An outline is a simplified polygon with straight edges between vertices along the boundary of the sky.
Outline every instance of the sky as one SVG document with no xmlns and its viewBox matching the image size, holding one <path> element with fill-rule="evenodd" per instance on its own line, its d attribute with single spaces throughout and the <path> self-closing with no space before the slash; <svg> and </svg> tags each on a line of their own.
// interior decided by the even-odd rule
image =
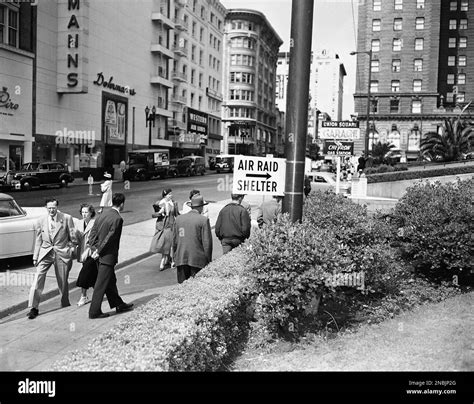
<svg viewBox="0 0 474 404">
<path fill-rule="evenodd" d="M 330 49 L 337 53 L 345 68 L 347 74 L 344 79 L 343 113 L 341 117 L 345 120 L 349 120 L 354 108 L 353 95 L 355 91 L 356 75 L 356 57 L 349 54 L 356 49 L 356 43 L 358 0 L 314 0 L 313 23 L 312 49 Z M 255 10 L 262 12 L 283 41 L 279 51 L 288 51 L 290 35 L 292 0 L 219 0 L 228 9 L 243 8 Z"/>
</svg>

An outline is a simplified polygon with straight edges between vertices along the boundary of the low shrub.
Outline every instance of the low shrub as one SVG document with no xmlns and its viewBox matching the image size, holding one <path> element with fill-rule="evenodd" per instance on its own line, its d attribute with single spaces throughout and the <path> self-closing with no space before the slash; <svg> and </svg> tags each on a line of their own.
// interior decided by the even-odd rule
<svg viewBox="0 0 474 404">
<path fill-rule="evenodd" d="M 472 235 L 474 234 L 474 179 L 459 181 L 455 183 L 447 183 L 443 185 L 438 182 L 432 183 L 420 182 L 407 189 L 406 193 L 398 202 L 391 215 L 391 222 L 398 231 L 398 240 L 404 258 L 433 281 L 450 280 L 455 276 L 462 276 L 474 266 L 474 243 Z"/>
<path fill-rule="evenodd" d="M 370 167 L 365 168 L 364 171 L 366 175 L 390 172 L 401 171 L 407 171 L 408 169 L 407 165 L 405 164 L 389 165 L 385 164 L 381 164 L 381 165 Z"/>
<path fill-rule="evenodd" d="M 409 180 L 442 176 L 474 173 L 474 165 L 464 165 L 466 166 L 452 167 L 448 166 L 444 168 L 430 166 L 425 169 L 420 168 L 419 170 L 400 171 L 392 172 L 366 174 L 368 183 L 388 182 L 393 181 Z"/>
<path fill-rule="evenodd" d="M 74 351 L 53 365 L 53 370 L 80 371 L 118 371 L 122 370 L 143 371 L 211 371 L 224 369 L 243 345 L 247 337 L 249 318 L 246 310 L 249 304 L 243 291 L 245 287 L 244 277 L 246 258 L 241 249 L 237 249 L 210 264 L 191 279 L 172 287 L 156 298 L 133 311 L 133 315 L 122 320 L 111 329 L 93 340 L 85 350 Z"/>
</svg>

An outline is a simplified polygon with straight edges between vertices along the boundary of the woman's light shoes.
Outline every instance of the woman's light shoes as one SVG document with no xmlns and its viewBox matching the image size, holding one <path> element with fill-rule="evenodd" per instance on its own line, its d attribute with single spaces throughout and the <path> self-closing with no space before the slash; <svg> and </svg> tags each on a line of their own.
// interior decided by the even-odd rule
<svg viewBox="0 0 474 404">
<path fill-rule="evenodd" d="M 86 296 L 81 296 L 80 300 L 78 301 L 77 305 L 80 306 L 84 305 L 90 302 L 90 299 Z"/>
</svg>

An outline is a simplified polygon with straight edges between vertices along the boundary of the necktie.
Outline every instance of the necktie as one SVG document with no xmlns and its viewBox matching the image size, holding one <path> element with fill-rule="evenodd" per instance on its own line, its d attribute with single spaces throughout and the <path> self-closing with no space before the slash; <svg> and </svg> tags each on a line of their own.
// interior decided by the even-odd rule
<svg viewBox="0 0 474 404">
<path fill-rule="evenodd" d="M 55 228 L 55 220 L 52 218 L 51 217 L 50 224 L 50 236 L 52 240 L 54 234 Z"/>
</svg>

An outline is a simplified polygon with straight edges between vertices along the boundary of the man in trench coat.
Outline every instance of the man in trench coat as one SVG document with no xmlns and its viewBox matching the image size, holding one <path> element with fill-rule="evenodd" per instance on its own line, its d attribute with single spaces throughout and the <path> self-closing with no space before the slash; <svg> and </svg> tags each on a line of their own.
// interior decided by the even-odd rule
<svg viewBox="0 0 474 404">
<path fill-rule="evenodd" d="M 212 259 L 212 245 L 213 247 L 211 228 L 209 219 L 201 214 L 204 206 L 209 203 L 204 201 L 202 196 L 198 194 L 191 199 L 191 211 L 176 218 L 173 230 L 173 244 L 175 265 L 177 266 L 177 279 L 179 284 L 193 276 L 209 263 Z"/>
</svg>

